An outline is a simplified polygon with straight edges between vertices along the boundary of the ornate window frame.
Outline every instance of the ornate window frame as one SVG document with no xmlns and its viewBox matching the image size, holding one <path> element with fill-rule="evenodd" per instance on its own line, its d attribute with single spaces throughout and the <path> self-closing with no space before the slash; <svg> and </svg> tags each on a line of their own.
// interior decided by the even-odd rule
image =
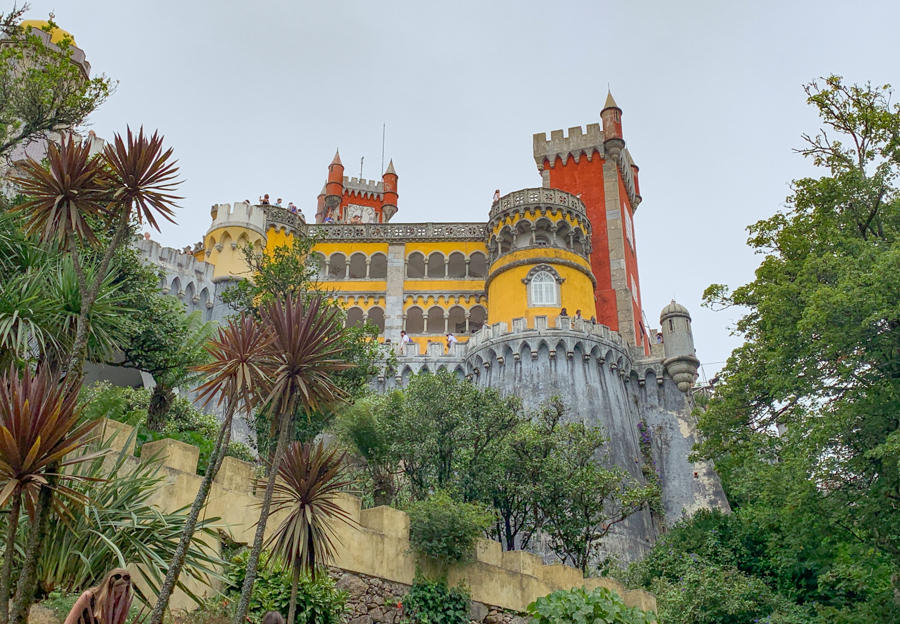
<svg viewBox="0 0 900 624">
<path fill-rule="evenodd" d="M 526 287 L 528 307 L 559 307 L 561 303 L 561 297 L 560 286 L 566 279 L 561 277 L 556 269 L 550 265 L 546 264 L 539 264 L 532 267 L 526 276 L 522 281 Z M 552 276 L 555 282 L 555 302 L 552 304 L 544 304 L 546 303 L 537 304 L 534 302 L 532 282 L 539 273 L 546 273 Z"/>
</svg>

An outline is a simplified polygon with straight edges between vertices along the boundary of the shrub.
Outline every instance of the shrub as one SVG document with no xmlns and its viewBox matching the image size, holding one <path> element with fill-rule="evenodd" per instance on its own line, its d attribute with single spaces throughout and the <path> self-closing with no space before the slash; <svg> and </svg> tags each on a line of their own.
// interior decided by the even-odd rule
<svg viewBox="0 0 900 624">
<path fill-rule="evenodd" d="M 326 574 L 318 574 L 314 582 L 309 576 L 304 574 L 300 578 L 298 590 L 296 615 L 294 624 L 339 624 L 346 607 L 347 593 L 336 589 L 334 580 Z M 264 551 L 261 556 L 248 613 L 252 621 L 258 623 L 265 612 L 276 611 L 287 615 L 291 594 L 291 571 L 285 569 L 276 561 L 272 561 L 269 553 Z M 227 578 L 226 593 L 236 599 L 239 597 L 244 580 L 249 552 L 245 549 L 232 559 L 226 574 Z"/>
<path fill-rule="evenodd" d="M 414 622 L 420 624 L 468 624 L 469 594 L 465 587 L 449 588 L 446 579 L 432 580 L 424 578 L 421 574 L 417 573 L 412 586 L 409 592 L 403 601 L 404 612 Z"/>
<path fill-rule="evenodd" d="M 652 612 L 646 612 L 634 607 L 627 607 L 618 595 L 606 588 L 598 588 L 590 592 L 582 588 L 574 588 L 567 591 L 560 590 L 538 599 L 528 606 L 528 612 L 532 617 L 532 624 L 568 624 L 574 622 L 581 624 L 649 624 L 657 620 Z"/>
<path fill-rule="evenodd" d="M 467 561 L 473 557 L 477 539 L 490 527 L 494 520 L 493 514 L 483 506 L 476 504 L 456 502 L 445 492 L 438 492 L 426 501 L 414 503 L 409 508 L 410 524 L 410 542 L 413 551 L 439 564 L 450 565 Z"/>
</svg>

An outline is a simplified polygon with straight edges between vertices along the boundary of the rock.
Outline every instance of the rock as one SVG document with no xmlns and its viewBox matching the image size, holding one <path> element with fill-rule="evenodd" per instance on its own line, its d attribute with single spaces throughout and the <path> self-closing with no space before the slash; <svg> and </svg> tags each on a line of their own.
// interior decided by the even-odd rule
<svg viewBox="0 0 900 624">
<path fill-rule="evenodd" d="M 383 597 L 381 596 L 376 596 L 373 598 L 373 602 L 378 605 L 384 605 L 385 602 Z"/>
<path fill-rule="evenodd" d="M 36 604 L 30 608 L 27 620 L 28 624 L 61 624 L 61 620 L 56 615 L 54 611 Z"/>
<path fill-rule="evenodd" d="M 335 586 L 337 590 L 347 591 L 351 597 L 364 596 L 368 588 L 367 584 L 364 581 L 357 577 L 352 575 L 345 575 L 336 584 Z"/>
<path fill-rule="evenodd" d="M 372 623 L 371 619 L 367 616 L 363 616 L 352 619 L 349 624 L 370 624 Z"/>
<path fill-rule="evenodd" d="M 483 622 L 485 618 L 489 613 L 488 608 L 482 603 L 475 601 L 470 601 L 468 616 L 470 620 L 478 622 Z"/>
<path fill-rule="evenodd" d="M 379 606 L 369 611 L 368 615 L 372 620 L 374 622 L 384 622 L 384 612 Z"/>
<path fill-rule="evenodd" d="M 511 621 L 511 624 L 529 624 L 530 620 L 531 619 L 526 617 L 520 616 L 514 616 Z"/>
</svg>

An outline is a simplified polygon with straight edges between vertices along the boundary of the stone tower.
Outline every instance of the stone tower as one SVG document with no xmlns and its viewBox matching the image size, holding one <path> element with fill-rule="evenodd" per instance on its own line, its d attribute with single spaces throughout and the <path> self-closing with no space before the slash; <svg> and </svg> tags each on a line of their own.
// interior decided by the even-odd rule
<svg viewBox="0 0 900 624">
<path fill-rule="evenodd" d="M 591 268 L 596 281 L 594 292 L 597 320 L 622 334 L 629 345 L 640 346 L 649 355 L 650 344 L 648 330 L 642 321 L 640 285 L 633 214 L 641 200 L 637 183 L 637 170 L 625 145 L 622 128 L 622 112 L 610 93 L 601 112 L 602 130 L 599 124 L 570 128 L 566 137 L 562 130 L 553 131 L 548 141 L 544 133 L 534 135 L 533 146 L 535 162 L 541 174 L 544 187 L 564 190 L 578 197 L 584 204 L 587 217 L 592 226 L 591 245 Z"/>
<path fill-rule="evenodd" d="M 660 317 L 661 330 L 663 335 L 665 359 L 664 364 L 667 371 L 682 392 L 687 392 L 692 387 L 697 376 L 699 361 L 696 355 L 691 327 L 691 318 L 687 308 L 673 301 L 662 310 Z"/>
</svg>

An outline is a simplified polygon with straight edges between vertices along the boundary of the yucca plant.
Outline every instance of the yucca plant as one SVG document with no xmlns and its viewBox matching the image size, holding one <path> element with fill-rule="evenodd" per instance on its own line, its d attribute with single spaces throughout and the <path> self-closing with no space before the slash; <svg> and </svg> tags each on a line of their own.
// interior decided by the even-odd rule
<svg viewBox="0 0 900 624">
<path fill-rule="evenodd" d="M 0 570 L 0 623 L 22 621 L 33 596 L 37 559 L 54 494 L 77 500 L 82 495 L 71 488 L 71 483 L 82 478 L 58 472 L 59 468 L 91 460 L 96 454 L 86 454 L 66 459 L 67 455 L 86 445 L 93 435 L 95 422 L 79 423 L 81 413 L 77 403 L 77 394 L 43 366 L 33 375 L 27 369 L 21 376 L 13 366 L 0 377 L 0 508 L 10 505 L 3 564 Z M 16 532 L 23 505 L 29 511 L 31 523 L 19 571 L 19 577 L 12 612 L 8 609 Z"/>
<path fill-rule="evenodd" d="M 71 135 L 63 139 L 59 147 L 51 143 L 48 148 L 49 169 L 31 158 L 19 164 L 19 174 L 12 180 L 29 199 L 17 209 L 26 216 L 28 232 L 39 234 L 45 242 L 54 240 L 70 253 L 78 282 L 81 300 L 76 332 L 67 367 L 70 383 L 76 383 L 81 379 L 88 346 L 90 314 L 114 255 L 124 243 L 133 217 L 158 230 L 157 214 L 170 221 L 178 197 L 172 194 L 179 183 L 176 178 L 178 169 L 171 160 L 172 150 L 163 150 L 162 138 L 156 133 L 147 138 L 142 127 L 135 137 L 129 127 L 126 140 L 117 134 L 100 157 L 91 158 L 89 144 L 76 142 Z M 91 281 L 84 271 L 79 245 L 98 245 L 99 239 L 90 225 L 98 220 L 106 221 L 113 233 Z"/>
<path fill-rule="evenodd" d="M 271 415 L 271 433 L 277 436 L 277 444 L 270 464 L 273 468 L 269 473 L 253 545 L 248 559 L 247 570 L 234 620 L 234 624 L 242 624 L 247 612 L 252 591 L 275 486 L 277 472 L 286 448 L 293 416 L 299 408 L 308 414 L 313 411 L 324 409 L 344 399 L 344 392 L 335 384 L 334 373 L 352 366 L 341 359 L 342 331 L 338 309 L 323 305 L 323 298 L 317 295 L 305 303 L 291 297 L 266 303 L 261 311 L 262 323 L 271 328 L 272 336 L 264 362 L 265 372 L 271 383 L 271 389 L 265 401 L 267 413 Z"/>
<path fill-rule="evenodd" d="M 213 481 L 220 468 L 230 441 L 234 414 L 240 407 L 249 413 L 258 402 L 261 395 L 266 389 L 266 377 L 262 362 L 272 338 L 271 330 L 250 316 L 243 315 L 238 318 L 232 318 L 207 345 L 210 361 L 196 368 L 197 372 L 208 376 L 207 381 L 198 388 L 199 398 L 209 404 L 217 399 L 219 407 L 224 405 L 225 415 L 202 482 L 183 528 L 178 545 L 170 562 L 168 571 L 149 619 L 149 624 L 159 624 L 163 619 L 169 601 L 185 562 L 200 512 L 204 505 Z"/>
<path fill-rule="evenodd" d="M 298 587 L 301 573 L 306 572 L 315 581 L 318 566 L 326 564 L 334 558 L 334 545 L 332 538 L 337 537 L 332 522 L 339 521 L 352 526 L 353 522 L 349 515 L 337 502 L 338 493 L 351 484 L 352 480 L 344 478 L 344 453 L 339 453 L 337 449 L 326 450 L 321 441 L 317 443 L 291 443 L 277 469 L 280 480 L 276 481 L 272 502 L 272 512 L 286 511 L 288 515 L 265 545 L 292 570 L 291 595 L 287 623 L 295 622 Z"/>
<path fill-rule="evenodd" d="M 65 472 L 81 479 L 72 486 L 82 497 L 63 501 L 69 521 L 53 523 L 48 531 L 39 561 L 38 578 L 45 591 L 79 592 L 97 583 L 109 569 L 136 563 L 136 572 L 154 593 L 159 589 L 188 518 L 188 508 L 163 513 L 149 501 L 165 477 L 158 462 L 131 462 L 129 453 L 121 451 L 112 462 L 108 456 L 81 463 Z M 218 536 L 216 528 L 220 518 L 206 518 L 194 523 L 198 537 L 185 553 L 184 572 L 187 577 L 208 584 L 211 579 L 222 580 L 219 570 L 225 564 L 215 553 Z M 179 587 L 194 598 L 187 584 L 179 583 Z M 100 444 L 101 451 L 110 447 L 111 439 Z M 139 599 L 149 606 L 148 596 L 138 593 Z M 127 449 L 136 434 L 132 433 L 123 446 Z"/>
</svg>

